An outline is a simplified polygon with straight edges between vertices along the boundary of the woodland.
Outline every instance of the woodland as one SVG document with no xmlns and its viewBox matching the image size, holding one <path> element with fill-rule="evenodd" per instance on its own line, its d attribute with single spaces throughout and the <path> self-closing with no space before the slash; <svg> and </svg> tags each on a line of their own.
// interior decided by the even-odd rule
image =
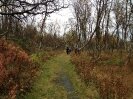
<svg viewBox="0 0 133 99">
<path fill-rule="evenodd" d="M 0 0 L 0 99 L 133 99 L 133 0 Z M 50 15 L 63 9 L 68 9 L 70 6 L 74 18 L 70 18 L 67 23 L 64 27 L 63 34 L 60 33 L 60 23 L 56 22 L 47 23 L 46 21 Z M 41 15 L 41 22 L 36 23 L 36 19 Z M 70 50 L 71 49 L 67 56 L 66 50 L 67 46 Z"/>
</svg>

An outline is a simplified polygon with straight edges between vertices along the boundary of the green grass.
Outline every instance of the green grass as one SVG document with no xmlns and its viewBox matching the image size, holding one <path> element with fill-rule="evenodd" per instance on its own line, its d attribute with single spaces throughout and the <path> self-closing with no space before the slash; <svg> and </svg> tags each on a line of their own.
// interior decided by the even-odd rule
<svg viewBox="0 0 133 99">
<path fill-rule="evenodd" d="M 60 60 L 63 59 L 62 63 L 63 61 L 65 63 L 63 67 L 65 72 L 66 72 L 66 75 L 67 73 L 69 77 L 73 84 L 75 91 L 79 97 L 81 99 L 88 99 L 89 98 L 94 99 L 98 99 L 99 95 L 98 97 L 98 93 L 94 85 L 93 84 L 90 86 L 85 85 L 84 81 L 81 80 L 79 76 L 79 74 L 78 76 L 75 70 L 75 66 L 70 62 L 70 56 L 65 56 L 63 53 L 61 57 L 60 55 Z"/>
<path fill-rule="evenodd" d="M 70 56 L 68 56 L 65 54 L 61 54 L 44 63 L 45 62 L 41 62 L 41 69 L 38 73 L 39 76 L 37 78 L 33 88 L 31 92 L 26 96 L 22 99 L 67 99 L 69 93 L 67 91 L 64 86 L 57 83 L 54 81 L 57 81 L 60 76 L 59 74 L 63 73 L 68 76 L 69 80 L 71 81 L 74 88 L 74 93 L 70 94 L 73 96 L 73 95 L 77 95 L 79 99 L 86 99 L 90 98 L 93 99 L 97 99 L 98 95 L 96 89 L 93 85 L 89 86 L 87 86 L 81 81 L 80 77 L 76 74 L 75 70 L 75 66 L 70 62 Z M 32 55 L 33 59 L 40 62 L 36 55 Z"/>
<path fill-rule="evenodd" d="M 33 88 L 32 92 L 28 94 L 25 98 L 26 99 L 51 99 L 55 98 L 56 99 L 60 99 L 64 98 L 65 99 L 64 97 L 66 97 L 65 95 L 65 91 L 63 87 L 59 86 L 54 83 L 53 82 L 57 75 L 54 75 L 59 72 L 59 69 L 58 64 L 55 64 L 54 59 L 50 59 L 52 60 L 48 61 L 45 63 L 42 62 L 41 64 L 43 63 L 42 67 L 41 65 L 41 70 L 40 70 L 38 75 L 40 76 L 37 78 Z"/>
<path fill-rule="evenodd" d="M 111 65 L 116 66 L 123 66 L 124 65 L 124 61 L 122 59 L 116 58 L 112 58 L 114 59 L 110 59 L 103 61 L 98 62 L 101 64 L 99 65 L 106 65 L 113 66 Z"/>
</svg>

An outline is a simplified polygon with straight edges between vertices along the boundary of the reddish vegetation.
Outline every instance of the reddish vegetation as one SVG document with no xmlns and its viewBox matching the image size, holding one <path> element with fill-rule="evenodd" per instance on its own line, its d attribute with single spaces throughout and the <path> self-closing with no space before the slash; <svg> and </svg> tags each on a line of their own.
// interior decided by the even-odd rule
<svg viewBox="0 0 133 99">
<path fill-rule="evenodd" d="M 120 60 L 116 61 L 118 57 L 117 57 L 113 55 L 108 56 L 108 54 L 105 54 L 101 56 L 102 57 L 97 60 L 93 59 L 89 53 L 84 52 L 79 55 L 72 55 L 72 62 L 76 65 L 76 69 L 78 73 L 81 77 L 86 83 L 91 82 L 93 82 L 96 86 L 98 90 L 99 94 L 102 99 L 129 99 L 129 96 L 130 98 L 133 91 L 133 78 L 132 80 L 133 73 L 129 65 L 126 65 L 126 67 L 124 62 L 122 65 L 122 63 L 118 61 Z M 117 58 L 114 60 L 112 59 Z M 121 61 L 124 61 L 124 57 L 123 60 Z M 131 62 L 130 64 L 132 64 Z"/>
<path fill-rule="evenodd" d="M 36 73 L 36 66 L 34 66 L 27 53 L 20 48 L 12 42 L 2 39 L 0 39 L 0 90 L 3 90 L 0 93 L 2 95 L 8 95 L 9 98 L 14 99 L 16 98 L 16 94 L 20 93 L 18 94 L 24 93 L 30 89 L 32 80 Z"/>
</svg>

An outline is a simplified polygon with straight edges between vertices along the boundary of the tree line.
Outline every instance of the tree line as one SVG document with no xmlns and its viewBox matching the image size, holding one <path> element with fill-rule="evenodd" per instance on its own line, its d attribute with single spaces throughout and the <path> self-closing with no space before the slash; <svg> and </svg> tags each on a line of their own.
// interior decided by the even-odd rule
<svg viewBox="0 0 133 99">
<path fill-rule="evenodd" d="M 70 30 L 68 34 L 66 35 L 71 35 L 75 38 L 70 42 L 74 42 L 73 43 L 72 45 L 80 48 L 81 49 L 90 49 L 94 52 L 97 57 L 99 57 L 101 52 L 104 51 L 111 51 L 113 52 L 115 50 L 123 52 L 124 51 L 129 52 L 131 56 L 131 51 L 133 47 L 132 45 L 133 37 L 133 1 L 131 0 L 86 0 L 76 0 L 72 2 L 74 18 L 75 19 L 70 19 L 73 20 L 68 23 L 73 24 L 73 28 L 70 28 Z"/>
<path fill-rule="evenodd" d="M 60 10 L 60 9 L 69 7 L 68 6 L 68 4 L 64 2 L 66 1 L 54 0 L 0 0 L 0 37 L 4 37 L 4 38 L 13 40 L 14 41 L 20 45 L 25 49 L 29 51 L 42 48 L 48 47 L 52 47 L 56 48 L 60 46 L 60 44 L 57 45 L 57 42 L 62 42 L 62 38 L 59 37 L 55 34 L 57 33 L 51 34 L 47 34 L 45 30 L 46 25 L 45 22 L 47 18 L 50 14 Z M 37 16 L 40 15 L 42 19 L 38 26 L 35 26 L 35 17 Z M 55 27 L 51 27 L 52 29 Z M 52 32 L 54 31 L 50 31 L 48 32 Z M 47 42 L 51 41 L 50 42 L 50 43 Z M 34 45 L 36 46 L 33 46 Z"/>
</svg>

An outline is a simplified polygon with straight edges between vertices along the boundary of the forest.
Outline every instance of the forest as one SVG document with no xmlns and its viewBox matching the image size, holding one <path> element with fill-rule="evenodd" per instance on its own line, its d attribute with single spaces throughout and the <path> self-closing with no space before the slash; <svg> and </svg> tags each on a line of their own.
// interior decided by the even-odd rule
<svg viewBox="0 0 133 99">
<path fill-rule="evenodd" d="M 133 30 L 133 0 L 0 0 L 0 99 L 133 99 Z M 49 23 L 48 20 L 52 14 L 57 13 L 61 11 L 67 11 L 64 9 L 69 9 L 73 16 L 68 19 L 66 23 L 60 24 L 62 23 L 57 21 L 51 20 Z M 66 19 L 62 15 L 61 19 Z M 68 11 L 68 16 L 70 13 Z"/>
</svg>

